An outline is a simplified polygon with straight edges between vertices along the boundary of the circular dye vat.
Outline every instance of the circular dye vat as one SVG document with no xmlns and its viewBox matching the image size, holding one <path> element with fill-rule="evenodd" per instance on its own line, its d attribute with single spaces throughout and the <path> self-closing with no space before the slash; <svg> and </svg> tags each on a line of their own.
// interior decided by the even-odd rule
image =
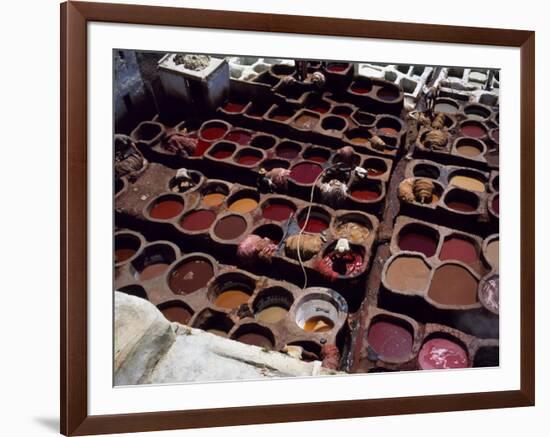
<svg viewBox="0 0 550 437">
<path fill-rule="evenodd" d="M 351 197 L 357 200 L 364 201 L 372 201 L 378 199 L 380 196 L 380 191 L 374 188 L 362 187 L 360 188 L 355 188 L 351 190 Z"/>
<path fill-rule="evenodd" d="M 229 141 L 235 142 L 241 145 L 246 145 L 250 143 L 251 139 L 251 135 L 249 132 L 242 130 L 232 130 L 226 135 L 225 139 Z"/>
<path fill-rule="evenodd" d="M 322 128 L 328 133 L 331 133 L 335 134 L 340 132 L 345 129 L 347 124 L 345 120 L 341 117 L 337 116 L 326 116 L 321 123 Z"/>
<path fill-rule="evenodd" d="M 233 154 L 234 150 L 235 149 L 232 150 L 228 148 L 221 148 L 217 150 L 215 150 L 212 154 L 212 156 L 217 159 L 225 159 L 229 157 Z"/>
<path fill-rule="evenodd" d="M 379 134 L 380 134 L 388 136 L 397 136 L 399 132 L 397 129 L 390 127 L 383 127 L 377 129 Z"/>
<path fill-rule="evenodd" d="M 301 184 L 310 185 L 314 183 L 317 178 L 323 171 L 322 167 L 315 163 L 303 162 L 294 166 L 291 171 L 289 177 L 296 182 Z"/>
<path fill-rule="evenodd" d="M 132 257 L 136 252 L 136 250 L 131 248 L 120 248 L 115 250 L 115 261 L 116 263 L 120 263 L 125 261 Z"/>
<path fill-rule="evenodd" d="M 224 201 L 226 197 L 226 195 L 222 193 L 212 192 L 214 193 L 210 193 L 203 196 L 201 202 L 202 205 L 207 206 L 213 207 L 221 205 Z"/>
<path fill-rule="evenodd" d="M 468 356 L 466 350 L 459 344 L 450 340 L 439 338 L 434 338 L 424 343 L 418 355 L 418 362 L 421 369 L 426 370 L 462 368 L 468 367 Z"/>
<path fill-rule="evenodd" d="M 214 221 L 217 215 L 212 211 L 208 210 L 196 210 L 198 211 L 193 211 L 185 215 L 180 221 L 180 225 L 184 230 L 191 231 L 202 231 L 208 229 Z"/>
<path fill-rule="evenodd" d="M 399 291 L 419 292 L 424 290 L 428 286 L 430 273 L 430 269 L 424 261 L 418 257 L 404 257 L 396 257 L 391 263 L 386 272 L 386 283 L 392 290 Z"/>
<path fill-rule="evenodd" d="M 369 329 L 367 338 L 370 346 L 382 360 L 402 360 L 408 358 L 412 352 L 413 342 L 413 337 L 411 332 L 399 324 L 390 321 L 380 320 L 371 325 Z"/>
<path fill-rule="evenodd" d="M 337 73 L 341 73 L 347 70 L 349 66 L 349 64 L 343 64 L 338 63 L 334 64 L 329 64 L 326 69 L 329 72 Z"/>
<path fill-rule="evenodd" d="M 316 126 L 319 121 L 319 117 L 307 114 L 303 114 L 298 117 L 297 117 L 293 123 L 295 126 L 301 129 L 307 130 L 311 130 L 312 129 Z"/>
<path fill-rule="evenodd" d="M 461 139 L 457 144 L 456 149 L 459 154 L 463 156 L 470 157 L 475 157 L 481 154 L 483 151 L 482 145 L 477 142 L 473 141 L 469 141 L 466 139 Z"/>
<path fill-rule="evenodd" d="M 482 121 L 489 117 L 491 114 L 489 110 L 484 107 L 476 105 L 468 105 L 464 110 L 465 113 L 469 119 L 473 120 Z"/>
<path fill-rule="evenodd" d="M 455 104 L 448 102 L 440 102 L 435 104 L 434 108 L 434 112 L 438 112 L 450 114 L 455 114 L 458 110 L 458 106 Z"/>
<path fill-rule="evenodd" d="M 296 143 L 285 142 L 280 144 L 280 145 L 276 147 L 275 152 L 276 156 L 282 158 L 291 160 L 296 158 L 298 156 L 301 149 Z"/>
<path fill-rule="evenodd" d="M 258 204 L 256 200 L 252 198 L 245 197 L 237 200 L 233 202 L 229 205 L 228 209 L 233 212 L 245 214 L 250 212 L 257 208 Z"/>
<path fill-rule="evenodd" d="M 371 86 L 370 82 L 357 81 L 352 83 L 351 87 L 351 91 L 358 94 L 368 94 L 371 90 L 372 86 Z"/>
<path fill-rule="evenodd" d="M 255 318 L 260 321 L 267 323 L 276 323 L 285 318 L 289 310 L 281 306 L 270 306 L 263 309 L 255 314 Z"/>
<path fill-rule="evenodd" d="M 455 175 L 457 176 L 452 176 L 449 182 L 452 184 L 464 189 L 474 191 L 481 192 L 485 192 L 485 184 L 481 181 L 475 178 L 467 176 L 459 175 Z"/>
<path fill-rule="evenodd" d="M 307 319 L 304 323 L 302 329 L 307 332 L 311 332 L 320 333 L 329 331 L 334 328 L 334 322 L 330 318 L 323 316 L 316 315 Z"/>
<path fill-rule="evenodd" d="M 315 233 L 319 233 L 323 231 L 328 228 L 329 224 L 325 219 L 318 217 L 310 216 L 306 224 L 305 220 L 305 216 L 298 221 L 298 226 L 306 232 Z"/>
<path fill-rule="evenodd" d="M 471 305 L 477 303 L 477 292 L 478 282 L 470 272 L 463 267 L 458 265 L 449 264 L 439 267 L 434 274 L 427 294 L 436 302 L 446 305 Z"/>
<path fill-rule="evenodd" d="M 354 136 L 350 138 L 351 143 L 358 145 L 364 145 L 368 143 L 369 142 L 369 138 L 360 134 L 354 134 Z"/>
<path fill-rule="evenodd" d="M 347 106 L 336 106 L 331 110 L 332 114 L 341 116 L 346 118 L 350 117 L 352 112 L 353 112 L 352 108 L 351 108 Z"/>
<path fill-rule="evenodd" d="M 270 118 L 274 120 L 284 122 L 291 118 L 294 115 L 292 111 L 289 110 L 277 109 L 270 114 Z"/>
<path fill-rule="evenodd" d="M 228 101 L 223 107 L 223 108 L 226 112 L 235 113 L 239 113 L 243 111 L 246 105 L 247 104 L 239 102 L 233 101 Z"/>
<path fill-rule="evenodd" d="M 420 227 L 415 227 L 407 226 L 400 232 L 399 237 L 398 245 L 401 250 L 417 252 L 423 253 L 428 258 L 434 255 L 436 251 L 438 242 L 437 238 L 434 237 L 435 232 L 429 229 L 425 229 Z"/>
<path fill-rule="evenodd" d="M 215 305 L 223 308 L 230 309 L 238 308 L 241 304 L 246 304 L 250 297 L 251 296 L 242 290 L 234 289 L 224 291 L 218 295 L 214 302 Z"/>
<path fill-rule="evenodd" d="M 387 166 L 385 162 L 379 159 L 371 158 L 366 160 L 363 166 L 368 172 L 369 176 L 380 176 L 387 171 Z"/>
<path fill-rule="evenodd" d="M 149 214 L 152 218 L 162 220 L 167 220 L 172 218 L 178 215 L 182 212 L 184 208 L 184 204 L 182 200 L 177 200 L 174 198 L 162 198 L 154 203 L 149 212 Z"/>
<path fill-rule="evenodd" d="M 267 135 L 256 135 L 252 140 L 251 142 L 251 146 L 254 147 L 266 150 L 271 148 L 275 145 L 276 141 L 275 138 Z"/>
<path fill-rule="evenodd" d="M 492 241 L 487 245 L 485 253 L 486 255 L 487 261 L 494 267 L 498 267 L 499 263 L 499 240 L 497 239 Z"/>
<path fill-rule="evenodd" d="M 174 268 L 169 275 L 168 280 L 168 284 L 173 293 L 178 294 L 189 294 L 205 286 L 209 280 L 214 276 L 214 270 L 212 265 L 209 261 L 202 259 L 189 259 L 184 261 Z"/>
<path fill-rule="evenodd" d="M 242 343 L 259 347 L 271 349 L 273 345 L 272 341 L 267 336 L 258 333 L 250 332 L 251 333 L 246 333 L 236 337 L 236 340 Z"/>
<path fill-rule="evenodd" d="M 160 310 L 167 320 L 171 322 L 175 322 L 186 325 L 192 316 L 191 312 L 184 307 L 183 306 L 174 304 L 175 305 L 166 306 Z"/>
<path fill-rule="evenodd" d="M 232 240 L 238 237 L 244 233 L 247 227 L 247 224 L 244 218 L 234 215 L 230 215 L 225 217 L 218 221 L 214 228 L 214 232 L 217 237 L 223 240 Z"/>
<path fill-rule="evenodd" d="M 216 140 L 222 138 L 226 134 L 228 130 L 227 126 L 220 123 L 212 123 L 204 126 L 201 131 L 201 135 L 204 140 L 211 141 Z"/>
<path fill-rule="evenodd" d="M 439 257 L 442 261 L 447 260 L 456 260 L 471 264 L 477 262 L 479 259 L 476 246 L 471 241 L 457 237 L 452 237 L 445 240 L 440 251 Z"/>
<path fill-rule="evenodd" d="M 479 138 L 484 137 L 487 133 L 486 129 L 481 125 L 477 123 L 473 122 L 465 122 L 460 126 L 460 131 L 462 135 L 475 138 Z"/>
<path fill-rule="evenodd" d="M 392 101 L 398 98 L 399 96 L 399 91 L 396 89 L 392 87 L 381 87 L 377 92 L 377 97 L 385 101 Z"/>
<path fill-rule="evenodd" d="M 197 145 L 194 151 L 193 156 L 203 156 L 204 154 L 209 148 L 212 144 L 211 142 L 203 141 L 205 140 L 198 139 L 197 141 Z"/>
<path fill-rule="evenodd" d="M 256 150 L 253 149 L 249 150 L 244 150 L 239 153 L 235 161 L 239 164 L 247 166 L 253 166 L 259 162 L 262 158 L 262 155 L 257 152 Z"/>
<path fill-rule="evenodd" d="M 491 205 L 494 212 L 498 215 L 499 215 L 499 195 L 496 195 L 493 199 Z"/>
<path fill-rule="evenodd" d="M 159 263 L 150 264 L 143 268 L 139 275 L 140 280 L 143 281 L 149 280 L 160 276 L 168 269 L 169 265 L 168 263 L 159 262 Z"/>
<path fill-rule="evenodd" d="M 314 112 L 321 114 L 327 113 L 330 109 L 330 105 L 326 102 L 322 101 L 312 101 L 306 105 L 306 108 Z"/>
<path fill-rule="evenodd" d="M 445 198 L 445 204 L 451 209 L 455 211 L 462 212 L 476 212 L 479 203 L 479 199 L 472 192 L 466 191 L 454 190 L 449 192 L 448 192 Z"/>
<path fill-rule="evenodd" d="M 294 212 L 294 208 L 290 205 L 285 203 L 277 202 L 271 202 L 262 208 L 262 214 L 263 218 L 276 221 L 283 221 L 288 219 Z"/>
<path fill-rule="evenodd" d="M 308 149 L 304 154 L 304 159 L 305 159 L 319 163 L 323 163 L 327 162 L 330 156 L 330 152 L 328 150 L 320 149 Z"/>
<path fill-rule="evenodd" d="M 323 275 L 332 278 L 339 276 L 343 276 L 348 277 L 360 274 L 364 263 L 364 258 L 362 252 L 354 248 L 344 254 L 341 254 L 335 251 L 333 244 L 332 249 L 327 251 L 323 257 L 321 262 L 319 265 L 319 269 Z"/>
</svg>

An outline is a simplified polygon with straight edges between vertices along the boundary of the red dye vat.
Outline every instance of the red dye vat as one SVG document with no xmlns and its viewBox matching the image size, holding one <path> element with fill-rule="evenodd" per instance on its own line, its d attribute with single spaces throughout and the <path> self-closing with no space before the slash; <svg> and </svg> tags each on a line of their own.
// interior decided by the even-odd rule
<svg viewBox="0 0 550 437">
<path fill-rule="evenodd" d="M 313 184 L 322 171 L 322 167 L 316 164 L 312 163 L 303 162 L 293 167 L 290 173 L 290 178 L 299 183 L 304 184 Z"/>
<path fill-rule="evenodd" d="M 197 146 L 195 149 L 193 156 L 202 156 L 211 145 L 212 143 L 198 139 Z"/>
<path fill-rule="evenodd" d="M 154 204 L 149 213 L 152 218 L 164 220 L 172 218 L 176 216 L 182 212 L 184 208 L 184 204 L 180 201 L 174 200 L 163 200 Z"/>
<path fill-rule="evenodd" d="M 309 220 L 305 224 L 305 218 L 300 219 L 298 222 L 300 228 L 307 232 L 314 233 L 319 233 L 328 228 L 328 223 L 324 220 L 320 218 L 310 216 Z"/>
<path fill-rule="evenodd" d="M 492 207 L 493 211 L 497 214 L 499 214 L 499 195 L 495 196 L 492 202 Z"/>
<path fill-rule="evenodd" d="M 262 210 L 262 216 L 266 219 L 278 221 L 282 221 L 286 220 L 293 214 L 294 210 L 291 206 L 281 203 L 272 203 L 265 206 Z"/>
<path fill-rule="evenodd" d="M 248 132 L 240 130 L 234 130 L 230 132 L 229 132 L 226 137 L 225 139 L 229 141 L 235 142 L 241 145 L 245 145 L 249 144 L 251 139 L 251 135 Z"/>
<path fill-rule="evenodd" d="M 194 211 L 182 218 L 180 224 L 183 229 L 191 231 L 196 231 L 208 229 L 214 221 L 217 215 L 212 211 L 208 210 L 200 210 L 198 211 Z"/>
<path fill-rule="evenodd" d="M 227 131 L 227 127 L 215 126 L 210 126 L 212 127 L 207 127 L 202 130 L 201 134 L 203 138 L 210 141 L 213 140 L 219 139 L 223 137 Z"/>
<path fill-rule="evenodd" d="M 332 64 L 327 67 L 327 71 L 331 72 L 335 72 L 340 73 L 346 71 L 346 70 L 348 67 L 347 65 L 337 64 Z"/>
<path fill-rule="evenodd" d="M 451 209 L 461 212 L 472 212 L 476 211 L 476 207 L 468 203 L 460 201 L 450 201 L 445 204 Z"/>
<path fill-rule="evenodd" d="M 358 200 L 365 201 L 369 201 L 377 199 L 380 195 L 380 192 L 373 190 L 364 188 L 361 189 L 355 189 L 351 191 L 351 196 L 356 199 Z"/>
<path fill-rule="evenodd" d="M 465 136 L 471 137 L 478 138 L 485 136 L 486 132 L 486 130 L 481 126 L 477 124 L 472 123 L 470 124 L 466 123 L 468 124 L 463 124 L 460 129 L 461 133 Z"/>
<path fill-rule="evenodd" d="M 279 114 L 274 114 L 270 117 L 273 119 L 279 121 L 285 121 L 289 119 L 290 117 L 291 116 L 287 114 L 283 114 L 277 113 Z"/>
<path fill-rule="evenodd" d="M 442 260 L 458 260 L 467 263 L 473 263 L 477 261 L 478 257 L 475 245 L 469 241 L 458 237 L 451 237 L 443 243 L 439 257 Z"/>
<path fill-rule="evenodd" d="M 211 154 L 213 155 L 212 156 L 218 159 L 225 159 L 229 157 L 233 154 L 234 150 L 220 149 Z"/>
<path fill-rule="evenodd" d="M 370 92 L 371 88 L 365 85 L 363 85 L 358 83 L 354 83 L 351 88 L 352 91 L 359 94 L 366 94 Z"/>
<path fill-rule="evenodd" d="M 360 272 L 363 265 L 363 256 L 359 253 L 354 251 L 350 251 L 342 254 L 334 251 L 324 256 L 319 266 L 319 269 L 321 273 L 329 278 L 335 279 L 339 276 L 351 276 Z"/>
<path fill-rule="evenodd" d="M 313 104 L 307 106 L 307 110 L 308 109 L 314 112 L 321 114 L 327 113 L 329 109 L 329 106 L 327 105 L 323 105 L 322 103 L 318 103 L 318 104 L 313 103 Z"/>
<path fill-rule="evenodd" d="M 440 338 L 436 338 L 428 341 L 422 346 L 418 356 L 418 361 L 421 368 L 425 370 L 438 369 L 465 368 L 468 367 L 468 357 L 466 352 L 463 347 L 452 341 Z"/>
<path fill-rule="evenodd" d="M 399 238 L 399 247 L 401 250 L 418 252 L 423 253 L 426 257 L 430 257 L 434 255 L 436 251 L 437 245 L 437 241 L 430 236 L 423 233 L 417 232 L 406 232 L 401 234 Z"/>
<path fill-rule="evenodd" d="M 256 155 L 244 153 L 243 153 L 237 158 L 236 162 L 243 165 L 250 166 L 255 164 L 261 160 L 261 157 Z"/>
<path fill-rule="evenodd" d="M 231 113 L 238 113 L 242 111 L 246 105 L 244 103 L 234 102 L 228 101 L 223 107 L 224 110 Z"/>
<path fill-rule="evenodd" d="M 382 360 L 403 360 L 410 356 L 413 344 L 413 336 L 408 330 L 398 324 L 385 321 L 378 321 L 371 325 L 368 334 L 368 341 L 370 346 Z"/>
</svg>

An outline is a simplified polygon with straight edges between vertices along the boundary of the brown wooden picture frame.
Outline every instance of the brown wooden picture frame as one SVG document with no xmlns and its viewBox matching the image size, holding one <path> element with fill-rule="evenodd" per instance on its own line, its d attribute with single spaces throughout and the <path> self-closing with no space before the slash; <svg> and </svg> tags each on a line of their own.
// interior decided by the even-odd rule
<svg viewBox="0 0 550 437">
<path fill-rule="evenodd" d="M 535 32 L 528 31 L 311 17 L 100 3 L 67 2 L 61 5 L 61 277 L 61 432 L 66 435 L 113 433 L 329 419 L 526 406 L 535 405 L 535 287 L 534 279 L 535 233 L 535 175 Z M 87 357 L 87 212 L 87 23 L 92 21 L 155 25 L 183 26 L 214 29 L 227 29 L 438 42 L 520 47 L 521 54 L 521 257 L 521 389 L 514 391 L 507 391 L 393 398 L 194 410 L 95 416 L 88 415 Z"/>
</svg>

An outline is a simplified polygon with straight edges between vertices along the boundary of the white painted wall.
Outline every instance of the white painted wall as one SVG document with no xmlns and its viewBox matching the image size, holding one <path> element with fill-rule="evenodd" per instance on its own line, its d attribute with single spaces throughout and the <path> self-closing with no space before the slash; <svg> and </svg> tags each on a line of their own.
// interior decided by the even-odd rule
<svg viewBox="0 0 550 437">
<path fill-rule="evenodd" d="M 3 203 L 0 236 L 1 270 L 3 274 L 1 316 L 3 348 L 0 363 L 3 379 L 0 393 L 2 404 L 7 410 L 0 425 L 2 435 L 17 436 L 55 435 L 58 424 L 58 335 L 59 177 L 59 115 L 59 50 L 59 17 L 58 0 L 29 0 L 9 3 L 4 6 L 1 25 L 3 60 L 0 75 L 3 86 L 0 101 L 3 134 L 1 138 L 2 162 L 0 192 Z M 494 1 L 485 2 L 465 0 L 448 5 L 432 0 L 417 3 L 398 0 L 388 3 L 388 10 L 370 10 L 366 3 L 355 0 L 321 1 L 317 0 L 225 1 L 217 0 L 156 1 L 155 4 L 194 7 L 372 19 L 527 29 L 537 30 L 537 122 L 539 129 L 537 136 L 537 223 L 548 223 L 550 208 L 542 186 L 545 175 L 542 166 L 544 162 L 550 162 L 550 150 L 541 132 L 550 117 L 550 110 L 543 106 L 543 97 L 550 96 L 546 72 L 550 70 L 550 30 L 545 2 L 531 0 L 509 3 Z M 504 436 L 524 435 L 529 428 L 534 435 L 543 435 L 544 431 L 535 431 L 550 410 L 550 381 L 545 364 L 550 360 L 548 341 L 550 318 L 542 311 L 550 307 L 550 295 L 541 275 L 547 268 L 547 257 L 541 254 L 536 262 L 539 275 L 537 298 L 537 351 L 538 385 L 537 406 L 533 408 L 454 413 L 255 426 L 139 434 L 145 436 L 170 435 L 211 437 L 222 433 L 226 436 L 335 435 L 375 434 L 396 435 L 405 431 L 410 437 L 442 432 L 447 436 L 479 435 L 482 431 Z M 44 262 L 33 266 L 19 262 L 33 253 L 44 256 Z M 549 242 L 549 231 L 539 227 L 536 232 L 539 246 Z M 9 68 L 9 62 L 20 59 L 36 68 Z M 154 3 L 150 1 L 128 0 L 121 3 Z M 37 68 L 41 73 L 40 81 L 35 80 Z M 11 164 L 16 160 L 22 164 L 18 168 Z M 9 192 L 19 185 L 20 191 Z M 17 312 L 24 304 L 24 312 Z"/>
</svg>

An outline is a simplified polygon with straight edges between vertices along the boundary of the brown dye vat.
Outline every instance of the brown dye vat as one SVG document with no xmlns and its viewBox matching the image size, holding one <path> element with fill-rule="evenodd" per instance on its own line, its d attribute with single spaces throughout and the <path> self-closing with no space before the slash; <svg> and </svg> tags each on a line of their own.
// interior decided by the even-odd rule
<svg viewBox="0 0 550 437">
<path fill-rule="evenodd" d="M 214 304 L 220 307 L 228 309 L 233 309 L 238 307 L 243 304 L 246 304 L 250 297 L 250 295 L 241 290 L 233 289 L 224 291 L 215 299 Z"/>
<path fill-rule="evenodd" d="M 475 178 L 461 175 L 451 176 L 449 183 L 457 186 L 464 189 L 479 192 L 485 192 L 485 184 L 481 181 Z"/>
<path fill-rule="evenodd" d="M 140 272 L 139 277 L 141 281 L 144 281 L 152 279 L 161 275 L 169 268 L 169 264 L 165 263 L 154 263 L 156 264 L 151 264 L 147 266 Z"/>
<path fill-rule="evenodd" d="M 322 149 L 308 148 L 304 153 L 303 157 L 305 159 L 319 163 L 323 163 L 327 162 L 330 156 L 330 152 L 327 150 Z"/>
<path fill-rule="evenodd" d="M 306 114 L 302 114 L 297 118 L 296 119 L 293 123 L 295 126 L 301 129 L 311 130 L 312 129 L 316 126 L 319 121 L 319 118 L 311 115 Z"/>
<path fill-rule="evenodd" d="M 244 149 L 246 150 L 241 150 L 238 154 L 236 158 L 236 163 L 246 166 L 253 166 L 261 160 L 263 156 L 255 149 Z"/>
<path fill-rule="evenodd" d="M 262 208 L 262 216 L 266 219 L 278 221 L 283 221 L 288 219 L 294 212 L 294 208 L 288 204 L 280 202 L 271 202 Z"/>
<path fill-rule="evenodd" d="M 436 302 L 446 305 L 471 305 L 477 303 L 477 292 L 478 282 L 469 271 L 462 267 L 457 265 L 444 265 L 436 269 L 427 294 Z"/>
<path fill-rule="evenodd" d="M 417 252 L 423 253 L 428 258 L 434 255 L 437 249 L 438 241 L 433 235 L 434 233 L 431 229 L 418 226 L 411 227 L 410 225 L 400 231 L 398 245 L 401 250 Z"/>
<path fill-rule="evenodd" d="M 389 87 L 384 87 L 379 89 L 376 94 L 379 99 L 386 101 L 392 101 L 398 98 L 400 94 L 398 90 L 392 87 L 387 86 Z"/>
<path fill-rule="evenodd" d="M 247 197 L 236 200 L 229 205 L 228 209 L 233 212 L 245 214 L 250 212 L 257 208 L 258 203 L 255 199 L 251 198 L 245 198 Z"/>
<path fill-rule="evenodd" d="M 318 333 L 330 331 L 334 326 L 334 322 L 330 318 L 322 316 L 313 316 L 305 321 L 302 329 L 307 332 L 314 332 Z"/>
<path fill-rule="evenodd" d="M 170 219 L 178 215 L 183 211 L 184 207 L 183 201 L 176 200 L 172 199 L 167 199 L 165 200 L 161 200 L 155 203 L 149 212 L 150 216 L 155 219 L 165 220 Z"/>
<path fill-rule="evenodd" d="M 447 260 L 456 260 L 471 264 L 475 263 L 479 260 L 476 247 L 472 242 L 465 239 L 457 237 L 451 237 L 444 241 L 440 253 L 439 257 L 442 261 Z"/>
<path fill-rule="evenodd" d="M 486 255 L 487 259 L 492 266 L 498 267 L 499 263 L 499 239 L 491 241 L 487 246 L 486 249 Z"/>
<path fill-rule="evenodd" d="M 352 112 L 353 112 L 352 108 L 351 108 L 347 106 L 336 106 L 331 110 L 332 114 L 341 116 L 345 118 L 349 118 L 350 117 Z"/>
<path fill-rule="evenodd" d="M 373 158 L 371 159 L 367 159 L 364 164 L 363 167 L 367 170 L 369 175 L 372 176 L 379 176 L 383 174 L 387 171 L 387 166 L 385 162 L 379 159 Z"/>
<path fill-rule="evenodd" d="M 222 193 L 217 193 L 213 192 L 215 193 L 210 193 L 203 196 L 201 201 L 202 205 L 207 206 L 213 207 L 221 205 L 224 201 L 226 197 L 226 195 Z"/>
<path fill-rule="evenodd" d="M 460 212 L 472 212 L 476 211 L 479 203 L 479 199 L 473 193 L 466 191 L 455 190 L 448 192 L 445 198 L 445 204 L 451 209 Z"/>
<path fill-rule="evenodd" d="M 289 142 L 283 142 L 276 147 L 275 152 L 276 156 L 282 158 L 291 160 L 296 158 L 299 154 L 301 149 L 299 145 L 295 143 Z"/>
<path fill-rule="evenodd" d="M 239 336 L 235 339 L 238 341 L 245 344 L 271 349 L 273 345 L 272 341 L 267 337 L 261 334 L 250 332 L 252 333 L 246 333 Z"/>
<path fill-rule="evenodd" d="M 180 222 L 180 226 L 184 229 L 190 231 L 198 231 L 208 229 L 214 221 L 217 215 L 212 211 L 208 210 L 199 210 L 197 211 L 193 211 L 183 217 Z"/>
<path fill-rule="evenodd" d="M 214 228 L 214 232 L 217 237 L 223 240 L 232 240 L 240 236 L 246 230 L 247 224 L 245 220 L 242 217 L 234 215 L 230 215 L 225 217 L 218 221 Z"/>
<path fill-rule="evenodd" d="M 268 323 L 276 323 L 285 318 L 288 312 L 286 308 L 279 306 L 270 306 L 262 310 L 255 314 L 255 318 L 260 321 Z"/>
<path fill-rule="evenodd" d="M 355 199 L 362 201 L 370 201 L 378 199 L 380 196 L 380 191 L 376 189 L 371 189 L 364 187 L 366 188 L 361 188 L 353 189 L 350 194 Z"/>
<path fill-rule="evenodd" d="M 180 323 L 184 325 L 188 323 L 192 315 L 187 309 L 182 306 L 178 305 L 172 305 L 161 309 L 162 313 L 168 321 Z"/>
<path fill-rule="evenodd" d="M 118 263 L 125 261 L 133 256 L 136 252 L 136 250 L 128 248 L 123 248 L 119 249 L 115 249 L 115 262 Z"/>
<path fill-rule="evenodd" d="M 214 273 L 213 267 L 208 261 L 200 259 L 192 259 L 185 261 L 179 265 L 169 274 L 168 283 L 171 290 L 176 294 L 188 294 L 197 290 L 205 286 L 208 281 L 213 277 Z"/>
<path fill-rule="evenodd" d="M 426 370 L 460 368 L 464 368 L 468 367 L 468 356 L 466 350 L 456 342 L 442 338 L 434 338 L 425 342 L 420 351 L 418 357 L 418 362 L 421 369 Z"/>
<path fill-rule="evenodd" d="M 411 332 L 402 326 L 396 323 L 384 320 L 380 320 L 371 325 L 369 329 L 367 338 L 370 346 L 382 360 L 402 360 L 407 358 L 412 353 L 413 339 Z"/>
<path fill-rule="evenodd" d="M 430 269 L 422 259 L 417 257 L 396 257 L 391 263 L 386 272 L 386 282 L 391 289 L 398 291 L 404 291 L 419 292 L 424 290 L 429 283 Z"/>
</svg>

